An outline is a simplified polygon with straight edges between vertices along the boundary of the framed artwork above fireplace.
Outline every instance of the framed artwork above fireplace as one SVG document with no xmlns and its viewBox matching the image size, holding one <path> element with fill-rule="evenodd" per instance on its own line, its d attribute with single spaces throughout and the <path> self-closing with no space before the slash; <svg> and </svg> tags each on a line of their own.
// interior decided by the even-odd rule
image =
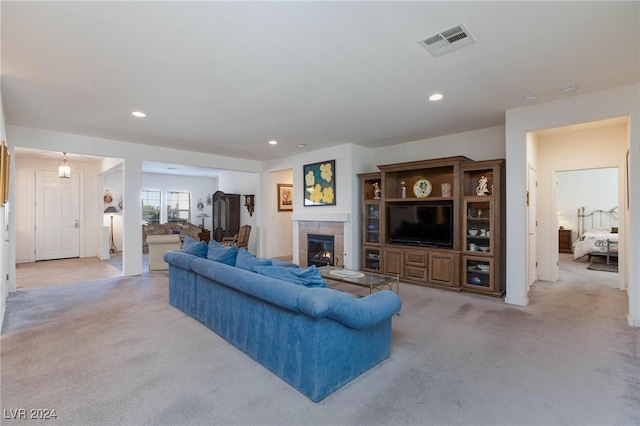
<svg viewBox="0 0 640 426">
<path fill-rule="evenodd" d="M 335 178 L 336 174 L 335 165 L 335 159 L 327 161 L 304 165 L 303 167 L 304 183 L 304 206 L 315 206 L 336 205 L 336 191 Z"/>
</svg>

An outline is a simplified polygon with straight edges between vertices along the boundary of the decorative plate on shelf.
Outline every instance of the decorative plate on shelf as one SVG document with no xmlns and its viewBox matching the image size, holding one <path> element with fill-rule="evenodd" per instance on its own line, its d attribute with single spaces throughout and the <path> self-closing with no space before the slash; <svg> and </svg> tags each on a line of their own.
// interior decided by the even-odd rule
<svg viewBox="0 0 640 426">
<path fill-rule="evenodd" d="M 425 198 L 429 196 L 432 190 L 432 185 L 430 181 L 426 179 L 421 179 L 416 181 L 413 187 L 413 191 L 417 198 Z"/>
</svg>

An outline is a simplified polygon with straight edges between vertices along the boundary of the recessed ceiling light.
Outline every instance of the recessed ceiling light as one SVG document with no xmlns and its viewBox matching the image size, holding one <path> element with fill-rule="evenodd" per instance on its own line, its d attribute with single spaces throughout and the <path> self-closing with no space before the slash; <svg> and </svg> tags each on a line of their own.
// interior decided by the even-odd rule
<svg viewBox="0 0 640 426">
<path fill-rule="evenodd" d="M 136 112 L 132 112 L 132 114 L 133 116 L 141 118 L 146 117 L 146 114 L 142 112 L 138 111 L 134 111 Z"/>
<path fill-rule="evenodd" d="M 578 88 L 577 86 L 573 85 L 572 86 L 568 86 L 562 89 L 562 93 L 567 94 L 571 93 L 577 90 Z"/>
<path fill-rule="evenodd" d="M 438 93 L 432 95 L 427 98 L 431 101 L 438 101 L 442 99 L 443 99 L 443 95 Z"/>
<path fill-rule="evenodd" d="M 304 144 L 298 144 L 297 147 L 299 148 L 303 148 L 307 146 Z"/>
<path fill-rule="evenodd" d="M 276 145 L 279 143 L 275 140 L 270 140 L 268 143 L 271 145 Z"/>
<path fill-rule="evenodd" d="M 537 97 L 536 95 L 528 95 L 524 97 L 524 100 L 527 102 L 531 102 L 538 98 Z"/>
</svg>

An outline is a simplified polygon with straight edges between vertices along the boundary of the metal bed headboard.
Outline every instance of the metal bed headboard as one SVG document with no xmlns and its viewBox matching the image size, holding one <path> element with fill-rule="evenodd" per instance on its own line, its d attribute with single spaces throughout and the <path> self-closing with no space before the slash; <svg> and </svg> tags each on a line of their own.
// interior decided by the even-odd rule
<svg viewBox="0 0 640 426">
<path fill-rule="evenodd" d="M 612 227 L 618 225 L 618 205 L 609 210 L 595 210 L 585 215 L 585 207 L 578 208 L 578 238 L 580 238 L 587 229 L 592 229 L 595 227 Z M 586 224 L 590 222 L 591 227 L 587 228 Z"/>
</svg>

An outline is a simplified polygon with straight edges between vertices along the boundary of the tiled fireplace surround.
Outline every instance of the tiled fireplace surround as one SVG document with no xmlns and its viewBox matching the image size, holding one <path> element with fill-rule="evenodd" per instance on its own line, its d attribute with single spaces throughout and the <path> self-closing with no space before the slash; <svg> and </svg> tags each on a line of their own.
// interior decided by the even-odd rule
<svg viewBox="0 0 640 426">
<path fill-rule="evenodd" d="M 308 267 L 307 259 L 308 235 L 313 234 L 334 236 L 334 266 L 344 267 L 344 223 L 332 221 L 299 221 L 298 235 L 299 257 L 299 263 L 301 267 Z"/>
</svg>

